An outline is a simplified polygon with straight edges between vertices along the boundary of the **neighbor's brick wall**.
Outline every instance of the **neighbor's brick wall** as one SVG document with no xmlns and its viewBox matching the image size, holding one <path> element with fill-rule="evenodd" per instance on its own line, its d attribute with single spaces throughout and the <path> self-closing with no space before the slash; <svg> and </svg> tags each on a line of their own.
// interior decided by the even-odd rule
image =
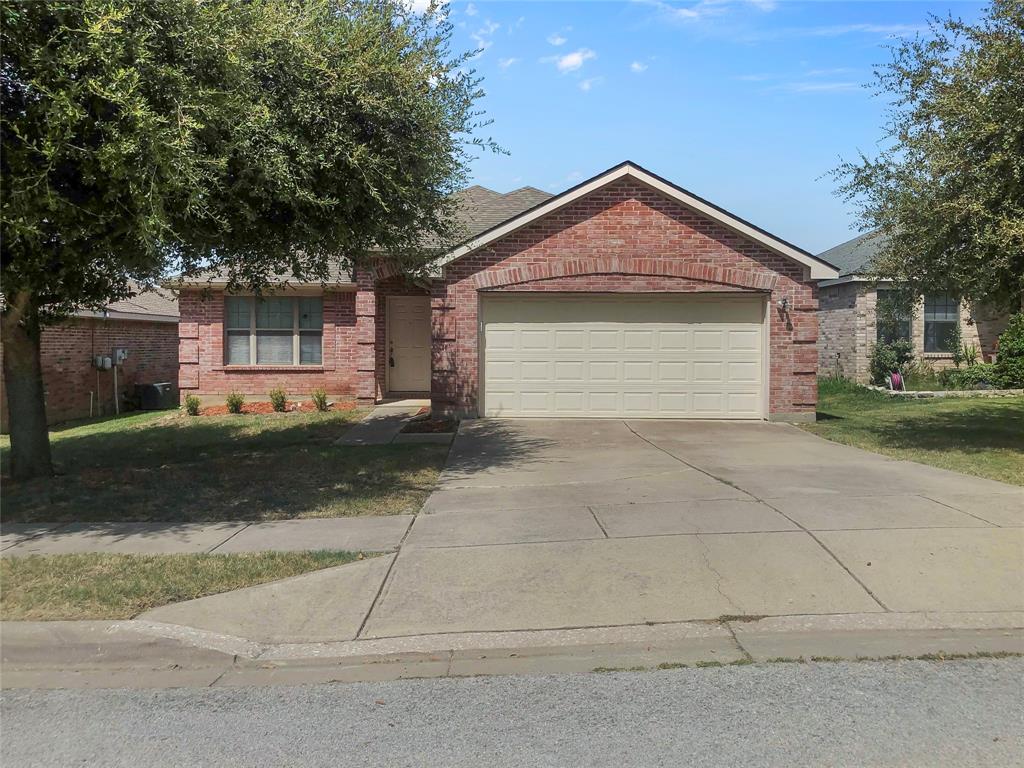
<svg viewBox="0 0 1024 768">
<path fill-rule="evenodd" d="M 820 289 L 819 337 L 819 368 L 822 375 L 839 375 L 863 383 L 870 382 L 870 355 L 877 338 L 877 289 L 868 282 L 854 282 Z M 1009 316 L 986 307 L 966 304 L 961 305 L 960 324 L 964 344 L 980 349 L 980 359 L 988 363 L 993 360 L 998 336 L 1006 327 Z M 911 338 L 914 348 L 915 360 L 922 361 L 937 371 L 953 366 L 952 355 L 945 353 L 924 353 L 923 298 L 916 303 L 911 321 Z M 837 365 L 836 351 L 841 353 Z"/>
<path fill-rule="evenodd" d="M 126 348 L 129 352 L 127 360 L 118 371 L 118 390 L 134 396 L 134 384 L 139 383 L 175 382 L 177 378 L 178 358 L 178 329 L 176 323 L 94 318 L 74 318 L 59 325 L 44 328 L 41 338 L 41 360 L 48 423 L 53 423 L 89 417 L 90 413 L 90 392 L 93 396 L 93 415 L 104 415 L 114 413 L 114 394 L 113 371 L 98 371 L 92 363 L 96 355 L 111 356 L 114 348 Z M 7 432 L 9 416 L 6 392 L 0 395 L 0 431 Z"/>
<path fill-rule="evenodd" d="M 224 292 L 218 291 L 182 290 L 179 297 L 180 324 L 179 352 L 180 362 L 178 380 L 181 397 L 191 394 L 199 395 L 204 402 L 220 401 L 231 391 L 241 392 L 254 400 L 266 400 L 270 390 L 279 387 L 294 399 L 307 399 L 314 389 L 322 388 L 333 398 L 356 396 L 358 346 L 356 322 L 356 293 L 352 291 L 327 291 L 324 295 L 323 361 L 321 366 L 224 366 Z"/>
<path fill-rule="evenodd" d="M 621 180 L 565 207 L 479 251 L 450 264 L 441 280 L 435 281 L 432 297 L 434 349 L 432 399 L 439 410 L 475 413 L 479 383 L 478 354 L 478 291 L 690 292 L 747 290 L 771 293 L 769 412 L 777 416 L 814 414 L 817 397 L 817 286 L 804 278 L 806 269 L 663 197 L 654 190 L 630 180 Z M 782 313 L 774 304 L 783 297 L 789 298 L 790 312 Z M 589 264 L 599 265 L 597 274 L 577 274 Z M 491 285 L 487 273 L 493 273 L 500 284 Z"/>
<path fill-rule="evenodd" d="M 819 289 L 819 334 L 818 349 L 820 374 L 824 376 L 839 376 L 865 382 L 868 377 L 868 358 L 870 345 L 867 341 L 869 314 L 871 339 L 872 344 L 875 332 L 874 317 L 875 294 L 873 290 L 868 291 L 863 283 L 847 283 Z"/>
</svg>

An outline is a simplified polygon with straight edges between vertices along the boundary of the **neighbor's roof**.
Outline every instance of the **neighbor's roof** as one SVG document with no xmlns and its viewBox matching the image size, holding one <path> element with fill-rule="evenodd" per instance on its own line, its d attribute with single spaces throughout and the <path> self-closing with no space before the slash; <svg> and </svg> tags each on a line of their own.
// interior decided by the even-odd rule
<svg viewBox="0 0 1024 768">
<path fill-rule="evenodd" d="M 887 241 L 887 236 L 877 231 L 872 231 L 859 236 L 825 251 L 821 253 L 818 257 L 836 266 L 839 270 L 839 278 L 858 276 L 866 274 Z"/>
<path fill-rule="evenodd" d="M 469 239 L 549 199 L 551 194 L 529 186 L 523 187 L 504 194 L 479 185 L 475 185 L 452 193 L 457 205 L 456 222 L 459 240 Z M 181 281 L 186 285 L 218 286 L 228 282 L 227 270 L 217 270 L 189 280 Z M 353 281 L 351 272 L 335 264 L 331 264 L 327 285 L 351 285 Z M 295 282 L 293 275 L 275 274 L 269 277 L 271 283 Z"/>
<path fill-rule="evenodd" d="M 434 263 L 437 269 L 481 248 L 595 191 L 624 178 L 630 178 L 661 193 L 667 197 L 784 257 L 808 268 L 810 278 L 814 280 L 835 279 L 838 275 L 837 270 L 827 260 L 816 256 L 750 223 L 714 204 L 666 180 L 630 161 L 625 161 L 557 195 L 541 199 L 538 203 L 474 236 L 439 259 Z"/>
<path fill-rule="evenodd" d="M 102 311 L 82 310 L 74 314 L 79 317 L 101 317 L 112 319 L 144 320 L 162 322 L 177 322 L 179 318 L 178 298 L 169 290 L 162 288 L 145 289 L 133 281 L 131 285 L 136 294 L 129 298 L 110 303 Z"/>
</svg>

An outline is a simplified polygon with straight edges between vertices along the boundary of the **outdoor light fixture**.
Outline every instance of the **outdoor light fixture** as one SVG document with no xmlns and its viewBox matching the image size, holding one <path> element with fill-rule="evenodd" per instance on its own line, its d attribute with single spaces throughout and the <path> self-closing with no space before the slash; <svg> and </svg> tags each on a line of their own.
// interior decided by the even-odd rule
<svg viewBox="0 0 1024 768">
<path fill-rule="evenodd" d="M 788 297 L 784 297 L 778 301 L 778 305 L 780 309 L 784 312 L 789 308 L 789 301 Z"/>
</svg>

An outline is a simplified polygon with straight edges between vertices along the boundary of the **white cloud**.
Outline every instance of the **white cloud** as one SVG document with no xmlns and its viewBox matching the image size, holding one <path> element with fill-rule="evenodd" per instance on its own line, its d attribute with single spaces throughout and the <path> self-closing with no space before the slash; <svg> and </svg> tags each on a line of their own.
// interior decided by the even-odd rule
<svg viewBox="0 0 1024 768">
<path fill-rule="evenodd" d="M 521 60 L 513 56 L 508 58 L 500 59 L 498 63 L 499 67 L 504 70 L 507 69 L 520 61 Z"/>
<path fill-rule="evenodd" d="M 483 26 L 475 32 L 470 35 L 479 50 L 485 51 L 491 46 L 493 42 L 491 38 L 496 31 L 500 28 L 500 24 L 488 19 L 483 23 Z"/>
<path fill-rule="evenodd" d="M 586 48 L 582 48 L 578 50 L 560 57 L 556 57 L 555 61 L 557 69 L 563 73 L 572 72 L 580 69 L 586 61 L 596 58 L 596 54 L 593 50 Z"/>
<path fill-rule="evenodd" d="M 777 4 L 776 0 L 699 0 L 683 5 L 674 5 L 664 0 L 632 0 L 634 2 L 654 7 L 659 15 L 670 20 L 682 22 L 693 22 L 711 17 L 723 16 L 742 6 L 751 6 L 763 12 L 770 12 L 776 9 Z"/>
<path fill-rule="evenodd" d="M 641 73 L 648 69 L 648 65 L 639 61 L 633 61 L 630 65 L 630 70 L 634 73 Z"/>
<path fill-rule="evenodd" d="M 847 81 L 801 81 L 784 83 L 774 87 L 769 90 L 793 93 L 840 93 L 857 91 L 863 87 L 860 83 Z"/>
<path fill-rule="evenodd" d="M 468 16 L 475 16 L 478 14 L 478 10 L 473 3 L 469 3 L 465 9 L 464 13 Z"/>
<path fill-rule="evenodd" d="M 579 88 L 584 92 L 588 92 L 595 86 L 603 82 L 603 78 L 599 77 L 595 77 L 582 80 L 579 84 Z"/>
<path fill-rule="evenodd" d="M 404 0 L 406 6 L 413 12 L 421 14 L 426 12 L 430 5 L 431 0 Z"/>
<path fill-rule="evenodd" d="M 565 182 L 578 182 L 584 178 L 582 172 L 578 170 L 572 170 L 565 178 Z"/>
<path fill-rule="evenodd" d="M 557 33 L 554 33 L 547 38 L 548 43 L 554 46 L 560 46 L 567 42 L 567 38 Z"/>
</svg>

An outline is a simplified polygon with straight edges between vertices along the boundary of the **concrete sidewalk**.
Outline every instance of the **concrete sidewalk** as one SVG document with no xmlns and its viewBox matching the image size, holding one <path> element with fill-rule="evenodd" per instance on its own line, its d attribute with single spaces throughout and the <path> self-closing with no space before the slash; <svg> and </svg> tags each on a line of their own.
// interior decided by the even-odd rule
<svg viewBox="0 0 1024 768">
<path fill-rule="evenodd" d="M 388 551 L 396 549 L 413 521 L 411 514 L 379 517 L 317 518 L 261 522 L 205 523 L 126 523 L 50 525 L 4 525 L 1 556 L 15 556 L 93 552 L 130 554 L 229 553 L 272 551 L 346 550 L 353 551 Z"/>
<path fill-rule="evenodd" d="M 406 399 L 390 402 L 386 402 L 376 406 L 364 419 L 347 430 L 344 435 L 335 441 L 335 445 L 348 446 L 384 445 L 393 442 L 407 422 L 425 408 L 429 408 L 430 400 Z"/>
</svg>

